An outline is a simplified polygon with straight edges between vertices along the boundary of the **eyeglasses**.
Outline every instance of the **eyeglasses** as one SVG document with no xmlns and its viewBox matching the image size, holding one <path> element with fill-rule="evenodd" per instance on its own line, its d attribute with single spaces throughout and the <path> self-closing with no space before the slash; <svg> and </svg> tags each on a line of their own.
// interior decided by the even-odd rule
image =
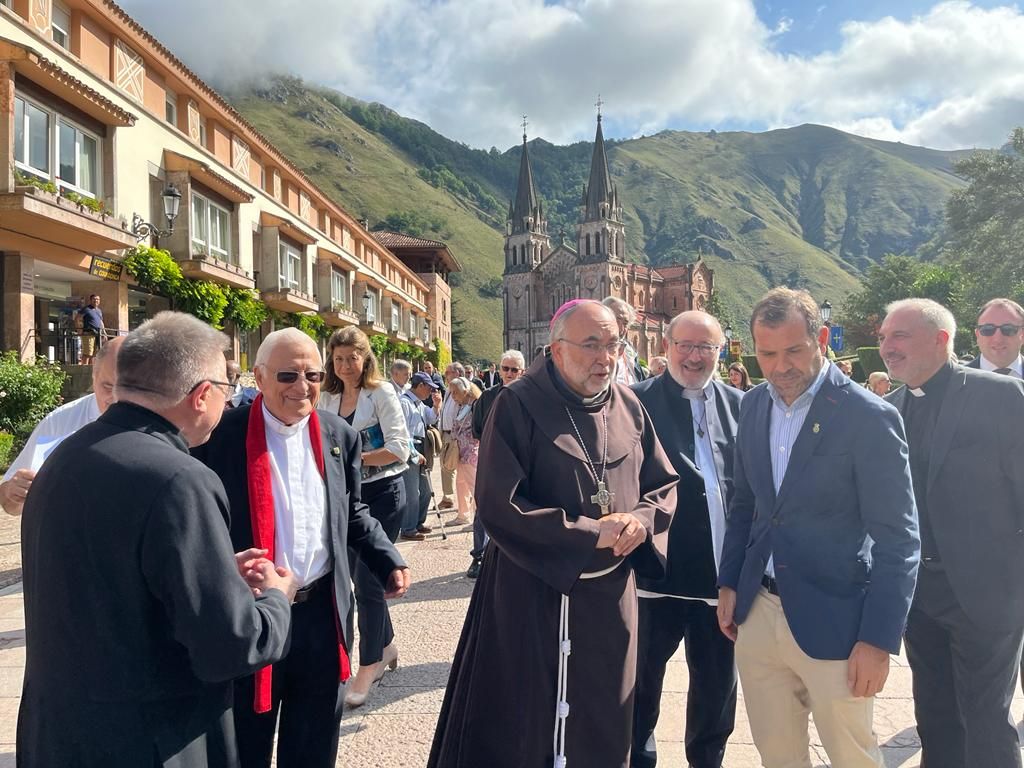
<svg viewBox="0 0 1024 768">
<path fill-rule="evenodd" d="M 626 342 L 621 339 L 606 345 L 601 344 L 595 341 L 579 343 L 560 337 L 557 341 L 564 342 L 582 349 L 590 355 L 597 356 L 603 351 L 613 357 L 617 357 L 622 352 L 625 347 Z"/>
<path fill-rule="evenodd" d="M 507 373 L 518 373 L 521 369 L 517 367 L 511 367 L 502 365 L 500 368 L 502 372 Z"/>
<path fill-rule="evenodd" d="M 1007 323 L 999 325 L 989 323 L 979 325 L 975 328 L 982 336 L 989 337 L 993 337 L 998 330 L 1004 336 L 1011 337 L 1019 333 L 1024 326 Z"/>
<path fill-rule="evenodd" d="M 684 356 L 689 356 L 695 350 L 699 351 L 700 356 L 705 357 L 711 357 L 717 353 L 721 345 L 705 344 L 695 344 L 688 342 L 684 342 L 671 340 L 671 343 L 677 351 Z"/>
<path fill-rule="evenodd" d="M 222 390 L 226 394 L 233 389 L 234 385 L 228 382 L 224 382 L 210 379 L 202 379 L 192 386 L 186 394 L 190 395 L 196 391 L 202 384 L 207 383 L 217 387 L 225 387 L 228 389 Z"/>
<path fill-rule="evenodd" d="M 296 382 L 301 374 L 307 382 L 314 384 L 319 384 L 324 380 L 326 373 L 322 370 L 307 370 L 302 372 L 291 370 L 280 370 L 275 373 L 276 382 L 284 384 L 292 384 Z"/>
</svg>

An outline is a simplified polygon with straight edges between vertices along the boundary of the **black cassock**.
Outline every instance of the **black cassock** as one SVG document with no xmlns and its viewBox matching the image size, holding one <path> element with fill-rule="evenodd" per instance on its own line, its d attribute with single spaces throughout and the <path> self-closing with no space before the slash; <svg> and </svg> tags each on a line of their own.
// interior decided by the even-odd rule
<svg viewBox="0 0 1024 768">
<path fill-rule="evenodd" d="M 215 474 L 189 455 L 177 428 L 149 410 L 127 403 L 117 403 L 99 419 L 65 440 L 50 456 L 32 486 L 23 512 L 22 543 L 26 629 L 26 666 L 17 737 L 18 766 L 218 768 L 238 765 L 231 713 L 231 680 L 281 658 L 287 651 L 290 612 L 286 596 L 274 589 L 255 600 L 236 569 L 227 527 L 228 509 L 223 486 Z"/>
</svg>

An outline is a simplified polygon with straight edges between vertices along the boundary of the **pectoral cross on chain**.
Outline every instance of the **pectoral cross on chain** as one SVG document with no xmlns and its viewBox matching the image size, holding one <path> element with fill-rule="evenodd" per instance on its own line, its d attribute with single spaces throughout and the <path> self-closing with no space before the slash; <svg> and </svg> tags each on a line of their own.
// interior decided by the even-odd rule
<svg viewBox="0 0 1024 768">
<path fill-rule="evenodd" d="M 597 493 L 590 497 L 591 502 L 600 507 L 601 517 L 610 514 L 610 506 L 616 495 L 609 491 L 603 481 L 597 482 Z"/>
</svg>

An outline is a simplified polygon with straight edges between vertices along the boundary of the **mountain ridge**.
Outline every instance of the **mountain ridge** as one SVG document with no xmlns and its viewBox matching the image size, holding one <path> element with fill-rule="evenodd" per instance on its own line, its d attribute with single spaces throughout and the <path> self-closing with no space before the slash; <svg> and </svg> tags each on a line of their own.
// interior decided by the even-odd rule
<svg viewBox="0 0 1024 768">
<path fill-rule="evenodd" d="M 807 124 L 760 133 L 663 131 L 653 135 L 605 142 L 611 174 L 624 207 L 627 260 L 656 265 L 687 263 L 703 257 L 714 271 L 722 300 L 735 317 L 742 317 L 764 289 L 782 284 L 808 288 L 820 301 L 829 298 L 835 304 L 857 287 L 862 272 L 888 252 L 911 252 L 940 234 L 946 197 L 963 184 L 953 173 L 953 163 L 970 152 L 937 150 L 861 137 L 824 126 Z M 522 144 L 503 151 L 472 149 L 382 105 L 367 103 L 293 78 L 277 77 L 264 84 L 231 90 L 227 95 L 232 104 L 338 203 L 375 224 L 411 226 L 420 234 L 447 241 L 465 270 L 453 279 L 454 314 L 460 321 L 461 352 L 474 359 L 497 357 L 501 342 L 500 276 L 503 270 L 503 238 L 509 203 L 514 198 Z M 591 141 L 559 146 L 537 137 L 529 141 L 532 170 L 554 243 L 563 231 L 573 240 L 593 149 Z"/>
</svg>

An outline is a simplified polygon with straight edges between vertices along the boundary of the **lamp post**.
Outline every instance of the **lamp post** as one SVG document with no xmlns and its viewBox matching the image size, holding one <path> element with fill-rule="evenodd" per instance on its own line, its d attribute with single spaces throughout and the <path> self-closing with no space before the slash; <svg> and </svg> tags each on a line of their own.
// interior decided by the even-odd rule
<svg viewBox="0 0 1024 768">
<path fill-rule="evenodd" d="M 423 339 L 425 345 L 429 346 L 430 340 L 430 329 L 429 322 L 425 317 L 424 319 L 423 329 L 422 333 Z"/>
<path fill-rule="evenodd" d="M 152 236 L 154 240 L 154 246 L 158 245 L 159 238 L 170 234 L 173 230 L 173 223 L 179 212 L 182 196 L 180 192 L 172 185 L 168 185 L 161 194 L 161 198 L 165 217 L 167 221 L 167 230 L 161 230 L 157 226 L 146 221 L 138 213 L 133 213 L 131 232 L 140 242 L 148 237 Z"/>
<path fill-rule="evenodd" d="M 830 326 L 830 323 L 832 315 L 832 306 L 829 300 L 826 299 L 821 305 L 820 308 L 821 318 L 824 325 Z"/>
<path fill-rule="evenodd" d="M 364 321 L 368 324 L 370 323 L 369 310 L 371 301 L 368 289 L 366 290 L 362 297 L 362 303 L 364 311 Z"/>
<path fill-rule="evenodd" d="M 727 324 L 724 330 L 724 334 L 727 342 L 731 342 L 733 335 L 733 329 L 731 324 Z"/>
</svg>

